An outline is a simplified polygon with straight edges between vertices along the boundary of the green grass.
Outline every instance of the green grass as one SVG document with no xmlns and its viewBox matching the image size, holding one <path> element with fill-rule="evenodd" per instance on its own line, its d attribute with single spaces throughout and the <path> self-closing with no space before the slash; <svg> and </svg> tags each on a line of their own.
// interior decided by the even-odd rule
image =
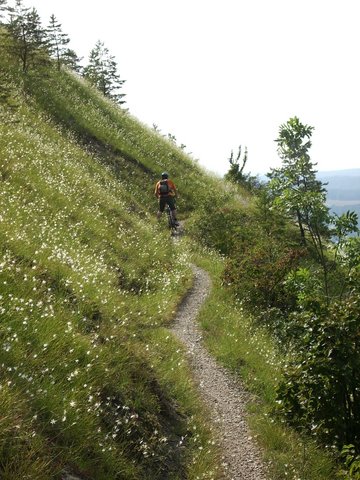
<svg viewBox="0 0 360 480">
<path fill-rule="evenodd" d="M 131 193 L 133 197 L 149 204 L 153 201 L 153 186 L 158 179 L 161 171 L 167 170 L 176 181 L 181 197 L 180 203 L 183 209 L 190 210 L 199 196 L 205 195 L 211 187 L 221 188 L 219 180 L 204 173 L 195 162 L 178 147 L 155 131 L 149 128 L 102 96 L 98 91 L 68 72 L 62 72 L 41 78 L 30 84 L 29 88 L 46 115 L 50 114 L 63 129 L 70 129 L 77 139 L 100 154 L 100 161 L 109 164 L 117 173 L 118 179 Z M 150 180 L 151 188 L 147 189 Z M 48 94 L 50 88 L 51 98 Z"/>
<path fill-rule="evenodd" d="M 56 101 L 64 123 L 49 110 L 45 111 L 39 96 L 24 97 L 18 89 L 18 108 L 6 117 L 7 105 L 1 105 L 4 121 L 0 127 L 0 241 L 0 363 L 1 377 L 0 478 L 59 478 L 64 470 L 88 479 L 215 478 L 216 462 L 208 428 L 201 414 L 201 404 L 185 370 L 179 379 L 170 366 L 178 353 L 179 345 L 164 340 L 164 328 L 173 316 L 177 305 L 191 283 L 191 273 L 185 251 L 174 247 L 164 223 L 158 225 L 153 214 L 156 208 L 150 165 L 134 164 L 122 155 L 136 155 L 149 138 L 149 147 L 141 154 L 162 169 L 161 156 L 178 155 L 178 149 L 163 140 L 157 157 L 150 157 L 149 152 L 155 143 L 154 135 L 134 120 L 118 129 L 128 132 L 125 143 L 119 143 L 119 132 L 114 132 L 112 123 L 128 117 L 74 78 L 67 85 L 80 95 L 72 104 L 66 96 L 70 91 L 60 89 L 54 76 L 54 85 L 48 79 L 41 93 L 46 99 Z M 159 342 L 163 343 L 163 361 L 160 366 L 149 352 L 157 353 Z M 96 149 L 84 141 L 94 134 L 98 135 Z M 72 131 L 68 122 L 71 115 L 76 128 Z M 184 163 L 195 171 L 195 167 L 188 158 Z M 57 78 L 64 86 L 69 76 Z"/>
</svg>

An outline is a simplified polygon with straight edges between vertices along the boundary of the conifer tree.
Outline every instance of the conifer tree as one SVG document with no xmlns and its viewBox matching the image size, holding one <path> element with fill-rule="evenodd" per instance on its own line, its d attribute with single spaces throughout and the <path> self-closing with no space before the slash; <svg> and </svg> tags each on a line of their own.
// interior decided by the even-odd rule
<svg viewBox="0 0 360 480">
<path fill-rule="evenodd" d="M 13 71 L 12 73 L 13 61 L 9 47 L 10 43 L 10 39 L 6 23 L 3 23 L 4 16 L 3 13 L 7 11 L 6 0 L 0 0 L 0 123 L 9 123 L 14 121 L 11 114 L 18 106 L 14 93 L 13 81 Z"/>
<path fill-rule="evenodd" d="M 11 89 L 10 82 L 9 73 L 7 69 L 7 64 L 5 56 L 6 52 L 4 47 L 3 42 L 0 42 L 0 56 L 1 60 L 0 71 L 0 105 L 7 103 L 8 98 L 10 95 Z M 0 114 L 0 120 L 2 115 Z"/>
<path fill-rule="evenodd" d="M 23 5 L 23 0 L 16 0 L 15 6 L 8 9 L 10 16 L 10 21 L 8 27 L 9 32 L 12 36 L 14 41 L 11 48 L 13 54 L 19 58 L 23 72 L 27 73 L 31 65 L 47 63 L 47 57 L 48 53 L 47 46 L 46 34 L 41 24 L 40 18 L 35 8 L 31 9 Z"/>
<path fill-rule="evenodd" d="M 76 52 L 72 49 L 67 48 L 63 51 L 61 60 L 63 64 L 70 68 L 72 70 L 78 73 L 81 73 L 82 69 L 82 67 L 80 63 L 82 59 L 78 57 Z"/>
<path fill-rule="evenodd" d="M 122 98 L 126 95 L 119 93 L 119 91 L 126 80 L 121 80 L 119 75 L 117 72 L 117 64 L 114 56 L 111 55 L 109 51 L 104 45 L 104 43 L 99 40 L 91 51 L 89 57 L 89 64 L 84 68 L 83 75 L 86 78 L 95 86 L 107 97 L 115 101 L 120 105 L 126 103 Z"/>
<path fill-rule="evenodd" d="M 4 12 L 8 11 L 7 10 L 7 0 L 0 0 L 0 25 L 2 25 L 3 24 Z"/>
<path fill-rule="evenodd" d="M 59 24 L 53 13 L 50 18 L 49 24 L 46 30 L 48 40 L 49 48 L 50 55 L 56 60 L 57 69 L 60 70 L 64 54 L 66 50 L 66 46 L 70 41 L 68 35 L 62 32 L 61 24 Z"/>
<path fill-rule="evenodd" d="M 6 26 L 6 14 L 8 11 L 7 0 L 0 0 L 0 27 L 4 27 L 0 29 L 0 38 L 1 46 L 4 47 L 8 33 Z"/>
</svg>

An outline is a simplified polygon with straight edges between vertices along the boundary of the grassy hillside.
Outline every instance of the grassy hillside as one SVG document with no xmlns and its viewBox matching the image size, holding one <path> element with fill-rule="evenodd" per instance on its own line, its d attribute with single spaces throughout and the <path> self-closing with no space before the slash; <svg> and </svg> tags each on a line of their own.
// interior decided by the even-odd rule
<svg viewBox="0 0 360 480">
<path fill-rule="evenodd" d="M 102 97 L 97 90 L 85 85 L 78 77 L 66 72 L 61 72 L 55 76 L 38 78 L 36 82 L 31 82 L 31 93 L 35 98 L 37 103 L 46 115 L 50 115 L 63 128 L 69 129 L 75 134 L 78 141 L 100 157 L 100 161 L 108 164 L 129 193 L 149 209 L 150 204 L 154 205 L 153 188 L 162 170 L 169 170 L 175 179 L 182 198 L 181 206 L 187 209 L 192 208 L 194 202 L 209 190 L 211 180 L 182 150 L 156 132 L 143 125 L 129 114 Z M 218 186 L 220 182 L 214 182 L 213 186 Z M 47 95 L 50 87 L 51 95 Z"/>
<path fill-rule="evenodd" d="M 178 149 L 114 106 L 68 72 L 55 75 L 27 77 L 23 86 L 14 79 L 7 101 L 1 103 L 0 150 L 0 233 L 1 239 L 0 286 L 1 427 L 0 434 L 1 478 L 59 478 L 64 470 L 95 479 L 196 478 L 211 478 L 216 456 L 208 445 L 209 437 L 184 364 L 179 359 L 178 346 L 163 328 L 171 320 L 175 307 L 192 281 L 185 253 L 173 246 L 165 228 L 154 221 L 156 205 L 153 195 L 154 181 L 165 167 L 178 176 L 180 192 L 192 176 L 198 191 L 203 188 L 204 174 Z M 163 362 L 156 362 L 162 354 Z"/>
<path fill-rule="evenodd" d="M 207 421 L 207 412 L 198 398 L 182 348 L 167 330 L 178 305 L 193 281 L 189 262 L 195 260 L 212 273 L 215 288 L 200 317 L 208 346 L 223 364 L 244 377 L 247 387 L 256 395 L 251 420 L 268 459 L 273 479 L 331 479 L 332 465 L 326 456 L 310 441 L 289 430 L 281 419 L 274 419 L 275 389 L 284 359 L 267 332 L 253 333 L 253 326 L 224 282 L 224 255 L 262 235 L 259 214 L 269 231 L 265 243 L 275 235 L 291 237 L 287 232 L 274 233 L 269 212 L 255 208 L 253 197 L 203 171 L 178 147 L 104 98 L 75 74 L 66 71 L 32 70 L 24 77 L 2 49 L 1 64 L 7 74 L 0 79 L 4 88 L 0 103 L 0 228 L 1 248 L 0 271 L 0 460 L 0 479 L 32 478 L 37 479 L 64 478 L 64 471 L 88 480 L 221 479 L 219 455 Z M 194 242 L 172 243 L 164 222 L 157 224 L 153 187 L 162 170 L 169 170 L 180 191 L 178 206 Z M 204 246 L 204 242 L 223 252 L 223 258 Z"/>
</svg>

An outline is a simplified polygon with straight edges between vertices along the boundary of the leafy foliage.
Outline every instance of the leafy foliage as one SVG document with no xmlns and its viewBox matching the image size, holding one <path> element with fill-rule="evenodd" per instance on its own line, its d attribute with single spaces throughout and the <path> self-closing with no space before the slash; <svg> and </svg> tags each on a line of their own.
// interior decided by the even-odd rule
<svg viewBox="0 0 360 480">
<path fill-rule="evenodd" d="M 296 339 L 296 353 L 285 369 L 284 378 L 280 383 L 278 390 L 279 408 L 290 423 L 315 435 L 323 442 L 341 448 L 344 444 L 353 443 L 358 449 L 360 445 L 360 394 L 359 390 L 360 370 L 360 296 L 354 295 L 345 302 L 337 303 L 312 313 L 306 311 L 297 313 L 298 322 L 302 324 L 303 330 L 301 337 Z"/>
<path fill-rule="evenodd" d="M 305 244 L 305 229 L 307 227 L 311 238 L 317 249 L 320 236 L 326 233 L 327 214 L 328 210 L 325 205 L 325 189 L 321 182 L 316 179 L 316 173 L 311 162 L 308 152 L 311 146 L 310 138 L 313 128 L 302 124 L 296 116 L 280 127 L 279 136 L 277 140 L 279 154 L 283 161 L 283 166 L 277 169 L 273 169 L 268 175 L 270 179 L 269 187 L 274 197 L 274 204 L 292 217 L 296 218 L 300 231 L 302 243 Z"/>
<path fill-rule="evenodd" d="M 248 216 L 245 212 L 241 212 L 237 207 L 228 203 L 228 195 L 218 196 L 208 193 L 202 202 L 194 218 L 194 223 L 193 227 L 198 237 L 207 247 L 214 248 L 222 254 L 227 255 L 233 252 L 237 243 L 241 242 L 250 234 L 247 230 Z"/>
<path fill-rule="evenodd" d="M 68 48 L 63 51 L 61 59 L 63 64 L 75 72 L 79 74 L 82 72 L 82 67 L 80 62 L 82 61 L 82 57 L 78 57 L 77 53 L 72 49 Z"/>
<path fill-rule="evenodd" d="M 344 446 L 341 452 L 341 457 L 343 458 L 345 466 L 347 470 L 344 474 L 344 480 L 360 480 L 360 455 L 357 454 L 354 445 L 350 444 Z"/>
<path fill-rule="evenodd" d="M 359 344 L 360 240 L 358 236 L 357 216 L 353 211 L 339 216 L 331 216 L 327 207 L 325 186 L 316 177 L 316 172 L 309 156 L 313 127 L 303 125 L 296 116 L 280 127 L 277 141 L 279 154 L 283 161 L 282 167 L 271 171 L 269 185 L 256 193 L 255 210 L 252 210 L 252 221 L 248 222 L 229 249 L 224 272 L 224 283 L 230 285 L 237 299 L 256 316 L 255 323 L 265 325 L 278 341 L 281 349 L 287 356 L 287 364 L 278 387 L 279 412 L 294 426 L 303 432 L 313 434 L 320 443 L 334 446 L 340 450 L 345 443 L 353 443 L 356 451 L 360 451 L 359 438 L 360 417 L 358 392 Z M 241 173 L 241 169 L 233 160 L 231 174 Z M 300 235 L 290 226 L 294 220 Z"/>
<path fill-rule="evenodd" d="M 62 32 L 61 25 L 56 19 L 53 14 L 50 18 L 49 24 L 47 28 L 43 27 L 36 9 L 26 7 L 23 0 L 15 0 L 15 6 L 9 6 L 6 0 L 1 0 L 0 7 L 0 24 L 4 28 L 0 35 L 2 47 L 17 61 L 22 73 L 27 75 L 30 72 L 38 75 L 40 67 L 46 67 L 41 72 L 42 75 L 46 74 L 47 69 L 53 65 L 51 58 L 55 59 L 57 68 L 60 69 L 61 65 L 66 65 L 73 70 L 79 73 L 81 69 L 80 60 L 75 51 L 66 47 L 70 40 L 67 34 Z M 7 38 L 10 37 L 11 41 Z"/>
<path fill-rule="evenodd" d="M 262 238 L 261 241 L 257 241 L 255 245 L 247 247 L 227 262 L 224 277 L 225 282 L 232 285 L 237 297 L 242 299 L 252 308 L 260 308 L 265 309 L 275 307 L 286 309 L 292 304 L 291 295 L 288 295 L 284 287 L 284 282 L 289 272 L 298 264 L 302 252 L 298 249 L 290 248 L 270 238 Z"/>
<path fill-rule="evenodd" d="M 0 0 L 0 25 L 1 25 L 3 20 L 4 14 L 5 11 L 6 13 L 7 7 L 7 0 Z"/>
</svg>

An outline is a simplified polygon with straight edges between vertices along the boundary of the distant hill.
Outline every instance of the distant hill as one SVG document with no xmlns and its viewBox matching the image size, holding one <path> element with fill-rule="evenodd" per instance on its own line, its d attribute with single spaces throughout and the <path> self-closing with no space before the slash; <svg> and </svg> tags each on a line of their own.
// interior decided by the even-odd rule
<svg viewBox="0 0 360 480">
<path fill-rule="evenodd" d="M 360 176 L 360 168 L 356 168 L 352 169 L 335 170 L 325 171 L 319 171 L 318 174 L 319 176 L 334 177 L 345 177 Z"/>
<path fill-rule="evenodd" d="M 322 182 L 327 183 L 326 190 L 327 188 L 327 203 L 333 212 L 340 214 L 350 210 L 357 212 L 360 218 L 360 169 L 347 169 L 349 170 L 327 171 L 320 171 L 317 176 Z"/>
<path fill-rule="evenodd" d="M 317 174 L 318 179 L 326 184 L 327 196 L 327 205 L 330 207 L 331 211 L 339 215 L 349 210 L 354 211 L 360 216 L 360 168 L 358 169 L 349 169 L 330 171 L 319 171 Z M 268 179 L 265 175 L 261 174 L 259 177 L 261 181 L 266 183 Z"/>
</svg>

